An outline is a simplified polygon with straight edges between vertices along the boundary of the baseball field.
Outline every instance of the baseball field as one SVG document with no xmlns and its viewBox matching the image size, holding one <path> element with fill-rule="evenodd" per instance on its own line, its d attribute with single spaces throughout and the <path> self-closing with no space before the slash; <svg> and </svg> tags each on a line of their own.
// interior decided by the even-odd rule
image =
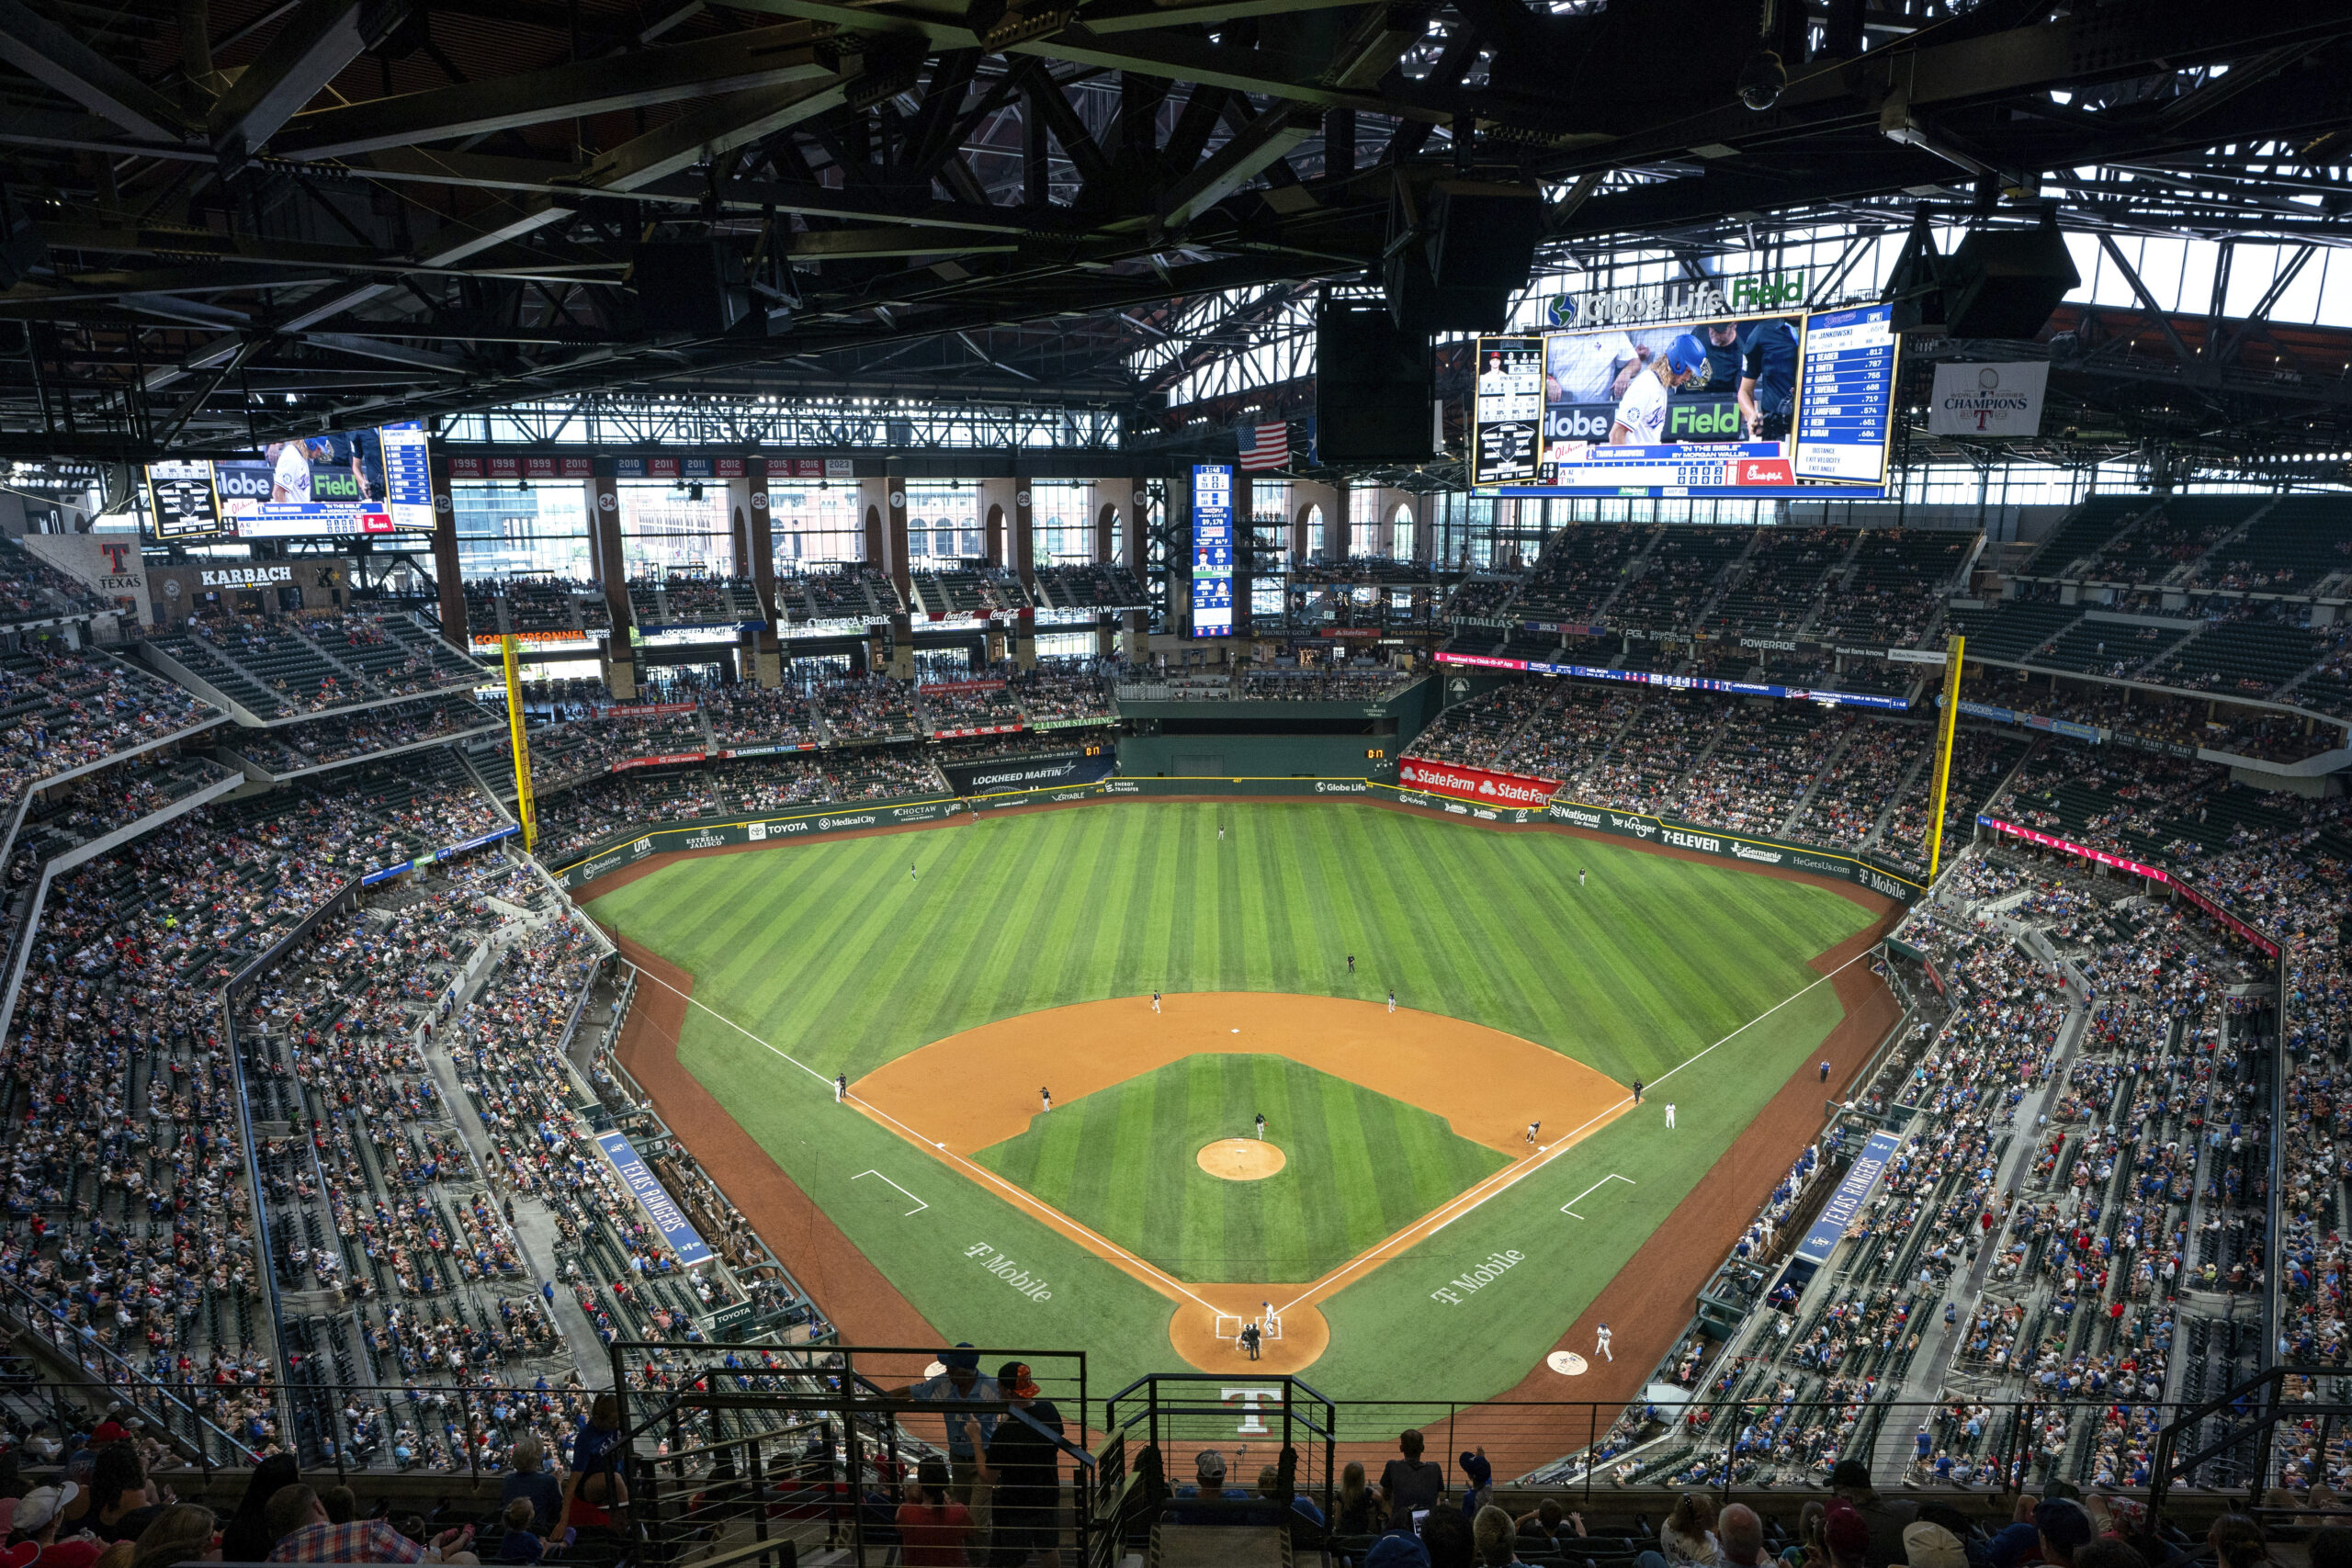
<svg viewBox="0 0 2352 1568">
<path fill-rule="evenodd" d="M 1768 1108 L 1804 1100 L 1796 1077 L 1842 1039 L 1855 953 L 1878 908 L 1831 888 L 1558 832 L 1511 832 L 1354 803 L 1119 802 L 965 818 L 950 826 L 678 859 L 592 886 L 588 911 L 647 960 L 647 990 L 667 989 L 676 1062 L 709 1097 L 704 1112 L 654 1091 L 690 1144 L 729 1117 L 796 1189 L 797 1228 L 763 1227 L 789 1266 L 814 1270 L 826 1248 L 854 1247 L 866 1288 L 817 1292 L 854 1341 L 865 1323 L 924 1321 L 950 1341 L 1087 1349 L 1098 1389 L 1182 1363 L 1238 1368 L 1240 1321 L 1275 1309 L 1265 1370 L 1298 1368 L 1332 1397 L 1486 1397 L 1519 1384 Z"/>
</svg>

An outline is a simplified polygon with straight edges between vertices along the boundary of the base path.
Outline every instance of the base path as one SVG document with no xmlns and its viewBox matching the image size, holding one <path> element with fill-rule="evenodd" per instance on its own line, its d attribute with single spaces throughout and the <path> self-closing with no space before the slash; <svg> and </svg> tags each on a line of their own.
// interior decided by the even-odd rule
<svg viewBox="0 0 2352 1568">
<path fill-rule="evenodd" d="M 1050 1086 L 1058 1106 L 1196 1055 L 1239 1053 L 1279 1055 L 1445 1118 L 1455 1134 L 1518 1160 L 1539 1152 L 1524 1140 L 1529 1122 L 1589 1134 L 1605 1123 L 1627 1091 L 1595 1068 L 1532 1041 L 1465 1021 L 1371 1001 L 1281 993 L 1213 992 L 1164 995 L 1158 1013 L 1148 996 L 1085 1003 L 1023 1014 L 959 1032 L 899 1056 L 852 1084 L 852 1099 L 878 1110 L 915 1135 L 966 1156 L 1023 1134 L 1041 1111 L 1034 1085 Z"/>
<path fill-rule="evenodd" d="M 1260 1371 L 1303 1371 L 1329 1346 L 1329 1327 L 1316 1303 L 1514 1184 L 1519 1178 L 1632 1110 L 1630 1092 L 1594 1068 L 1532 1041 L 1465 1021 L 1362 1000 L 1279 993 L 1209 992 L 1123 998 L 1044 1010 L 967 1030 L 898 1057 L 852 1085 L 851 1103 L 910 1143 L 948 1153 L 1004 1198 L 1171 1301 L 1170 1347 L 1201 1371 L 1228 1371 L 1239 1320 L 1260 1317 L 1267 1303 L 1284 1303 L 1281 1337 L 1266 1342 Z M 1061 1105 L 1196 1055 L 1239 1052 L 1279 1055 L 1445 1118 L 1454 1134 L 1505 1155 L 1514 1162 L 1430 1212 L 1302 1292 L 1297 1283 L 1201 1284 L 1178 1280 L 1012 1183 L 981 1170 L 969 1156 L 1027 1132 L 1042 1111 L 1029 1084 L 1049 1085 Z M 1255 1177 L 1281 1168 L 1280 1151 L 1253 1138 L 1214 1143 L 1197 1157 L 1213 1175 L 1211 1150 L 1272 1151 L 1276 1161 Z M 1527 1122 L 1539 1119 L 1563 1134 L 1541 1146 L 1526 1143 Z"/>
</svg>

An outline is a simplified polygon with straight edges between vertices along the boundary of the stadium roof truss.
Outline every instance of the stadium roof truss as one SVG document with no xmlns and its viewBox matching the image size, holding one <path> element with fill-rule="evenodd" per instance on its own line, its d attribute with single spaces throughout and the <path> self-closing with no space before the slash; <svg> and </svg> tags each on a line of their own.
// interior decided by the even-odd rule
<svg viewBox="0 0 2352 1568">
<path fill-rule="evenodd" d="M 574 424 L 662 441 L 731 434 L 820 445 L 854 422 L 925 445 L 1182 441 L 1237 421 L 1306 412 L 1315 288 L 1377 274 L 1399 172 L 1465 172 L 1538 184 L 1550 204 L 1532 298 L 1560 287 L 1772 268 L 1801 254 L 1848 294 L 1876 291 L 1917 207 L 1945 230 L 2056 215 L 2099 276 L 2053 344 L 2062 407 L 2086 441 L 2202 441 L 2218 430 L 2277 451 L 2351 446 L 2340 395 L 2352 263 L 2335 268 L 2352 113 L 2352 0 L 2230 9 L 2193 0 L 1813 0 L 1758 10 L 1750 0 L 0 0 L 0 452 L 116 458 L 416 416 L 446 423 L 503 409 L 514 434 Z M 648 331 L 631 268 L 638 242 L 715 235 L 748 254 L 750 313 L 734 331 L 704 337 Z M 2148 247 L 2199 243 L 2224 259 L 2154 273 Z"/>
</svg>

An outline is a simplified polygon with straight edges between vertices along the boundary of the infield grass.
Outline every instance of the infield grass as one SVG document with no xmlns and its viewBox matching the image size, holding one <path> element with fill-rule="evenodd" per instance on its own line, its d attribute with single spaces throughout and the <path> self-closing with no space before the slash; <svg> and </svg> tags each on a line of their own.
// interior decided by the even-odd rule
<svg viewBox="0 0 2352 1568">
<path fill-rule="evenodd" d="M 1028 1132 L 978 1153 L 978 1160 L 1102 1234 L 1187 1281 L 1310 1281 L 1509 1163 L 1502 1155 L 1454 1134 L 1441 1117 L 1276 1055 L 1197 1055 L 1034 1116 Z M 1287 1163 L 1261 1180 L 1229 1180 L 1203 1171 L 1196 1157 L 1204 1145 L 1250 1135 L 1261 1111 Z"/>
<path fill-rule="evenodd" d="M 1101 1359 L 1104 1383 L 1171 1365 L 1165 1299 L 1012 1204 L 987 1179 L 831 1102 L 832 1075 L 856 1078 L 913 1048 L 986 1022 L 1056 1006 L 1150 992 L 1264 990 L 1382 999 L 1470 1020 L 1569 1054 L 1619 1081 L 1650 1080 L 1731 1034 L 1734 1039 L 1676 1080 L 1681 1128 L 1664 1136 L 1645 1111 L 1601 1130 L 1563 1158 L 1327 1303 L 1336 1335 L 1314 1382 L 1339 1398 L 1415 1390 L 1472 1399 L 1516 1382 L 1843 1016 L 1833 993 L 1805 962 L 1868 924 L 1864 910 L 1828 890 L 1562 835 L 1503 833 L 1345 802 L 1107 804 L 678 862 L 589 904 L 591 914 L 695 976 L 680 1058 L 934 1325 L 980 1345 L 1083 1347 Z M 1529 1260 L 1464 1308 L 1433 1303 L 1430 1289 L 1496 1246 L 1521 1249 Z M 1051 1281 L 1051 1300 L 1018 1293 L 989 1275 L 977 1247 Z M 1579 1222 L 1558 1207 L 1609 1173 L 1622 1174 Z M 1189 1261 L 1213 1262 L 1189 1235 L 1174 1244 Z M 1363 1201 L 1337 1160 L 1326 1179 Z M 790 1263 L 793 1237 L 769 1237 Z"/>
</svg>

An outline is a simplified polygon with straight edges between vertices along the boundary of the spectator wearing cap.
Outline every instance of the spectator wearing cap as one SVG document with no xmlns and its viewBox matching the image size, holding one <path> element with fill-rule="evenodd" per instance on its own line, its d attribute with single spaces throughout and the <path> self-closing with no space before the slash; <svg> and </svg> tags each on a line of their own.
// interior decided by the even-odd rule
<svg viewBox="0 0 2352 1568">
<path fill-rule="evenodd" d="M 1203 1450 L 1195 1457 L 1195 1482 L 1176 1487 L 1173 1496 L 1182 1501 L 1215 1500 L 1231 1502 L 1248 1502 L 1250 1495 L 1243 1488 L 1227 1485 L 1227 1461 L 1224 1455 L 1216 1450 Z M 1237 1510 L 1177 1509 L 1176 1523 L 1189 1525 L 1260 1522 Z"/>
<path fill-rule="evenodd" d="M 38 1488 L 17 1503 L 9 1544 L 11 1550 L 28 1541 L 36 1546 L 40 1559 L 50 1563 L 51 1568 L 88 1568 L 100 1553 L 100 1544 L 82 1533 L 61 1540 L 60 1536 L 65 1509 L 79 1496 L 80 1487 L 69 1481 L 62 1485 Z"/>
<path fill-rule="evenodd" d="M 279 1489 L 264 1510 L 267 1528 L 277 1540 L 266 1560 L 274 1562 L 365 1563 L 477 1563 L 480 1560 L 469 1550 L 470 1529 L 448 1529 L 423 1547 L 383 1519 L 373 1519 L 339 1525 L 331 1521 L 314 1489 L 300 1483 Z"/>
<path fill-rule="evenodd" d="M 1459 1455 L 1457 1463 L 1469 1484 L 1463 1500 L 1462 1511 L 1465 1518 L 1475 1521 L 1479 1511 L 1492 1501 L 1492 1468 L 1480 1448 L 1475 1450 L 1465 1450 Z"/>
<path fill-rule="evenodd" d="M 996 1478 L 989 1562 L 996 1568 L 1019 1568 L 1034 1551 L 1051 1568 L 1059 1564 L 1060 1474 L 1057 1441 L 1066 1430 L 1056 1405 L 1042 1399 L 1029 1365 L 1013 1360 L 1000 1367 L 995 1382 L 1012 1413 L 998 1423 L 987 1448 L 987 1462 Z"/>
<path fill-rule="evenodd" d="M 1917 1518 L 1916 1506 L 1905 1501 L 1889 1502 L 1879 1495 L 1872 1487 L 1867 1467 L 1851 1459 L 1838 1461 L 1829 1477 L 1830 1490 L 1861 1519 L 1869 1537 L 1865 1558 L 1866 1568 L 1886 1568 L 1905 1562 L 1903 1531 Z"/>
<path fill-rule="evenodd" d="M 1391 1532 L 1381 1537 L 1366 1553 L 1363 1562 L 1364 1568 L 1431 1568 L 1431 1559 L 1420 1540 L 1411 1533 Z"/>
<path fill-rule="evenodd" d="M 1400 1433 L 1398 1444 L 1401 1458 L 1386 1462 L 1381 1476 L 1380 1490 L 1387 1510 L 1390 1529 L 1413 1529 L 1413 1513 L 1433 1509 L 1444 1493 L 1444 1477 L 1442 1466 L 1423 1460 L 1424 1438 L 1419 1430 L 1408 1428 Z"/>
<path fill-rule="evenodd" d="M 1841 1497 L 1831 1505 L 1824 1519 L 1823 1535 L 1831 1568 L 1863 1568 L 1871 1548 L 1871 1528 L 1852 1504 Z"/>
<path fill-rule="evenodd" d="M 1966 1551 L 1959 1537 L 1944 1526 L 1922 1521 L 1906 1527 L 1904 1536 L 1908 1568 L 1969 1568 Z"/>
<path fill-rule="evenodd" d="M 900 1535 L 900 1561 L 904 1568 L 966 1568 L 967 1546 L 975 1533 L 971 1511 L 952 1496 L 952 1475 L 948 1462 L 935 1454 L 922 1457 L 909 1498 L 899 1506 L 894 1519 Z"/>
<path fill-rule="evenodd" d="M 985 1551 L 989 1539 L 992 1513 L 989 1473 L 985 1457 L 998 1423 L 993 1413 L 975 1413 L 959 1417 L 944 1412 L 952 1490 L 970 1514 L 971 1546 Z M 978 1351 L 967 1342 L 962 1342 L 941 1356 L 942 1372 L 896 1391 L 896 1396 L 941 1404 L 996 1404 L 1003 1398 L 996 1380 L 979 1374 Z"/>
</svg>

